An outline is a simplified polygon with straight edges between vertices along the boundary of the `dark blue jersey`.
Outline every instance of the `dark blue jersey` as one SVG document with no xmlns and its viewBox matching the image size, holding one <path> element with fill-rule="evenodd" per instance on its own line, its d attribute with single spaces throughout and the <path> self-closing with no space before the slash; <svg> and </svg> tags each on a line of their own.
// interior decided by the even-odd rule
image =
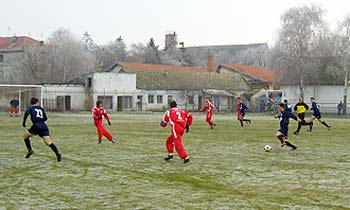
<svg viewBox="0 0 350 210">
<path fill-rule="evenodd" d="M 284 103 L 284 109 L 287 111 L 292 112 L 292 106 L 288 103 Z"/>
<path fill-rule="evenodd" d="M 240 111 L 241 113 L 245 113 L 245 112 L 248 108 L 247 107 L 244 103 L 240 103 Z"/>
<path fill-rule="evenodd" d="M 15 99 L 14 99 L 10 101 L 10 105 L 13 106 L 19 106 L 19 100 Z"/>
<path fill-rule="evenodd" d="M 291 114 L 293 113 L 286 110 L 285 110 L 281 112 L 279 117 L 280 119 L 280 126 L 281 128 L 288 127 L 289 122 L 289 118 L 291 118 L 295 120 L 297 120 L 297 117 L 293 114 Z"/>
<path fill-rule="evenodd" d="M 32 116 L 31 117 L 31 120 L 33 124 L 42 123 L 44 123 L 48 118 L 44 110 L 41 106 L 29 106 L 26 111 L 23 118 L 23 125 L 25 125 L 28 115 Z"/>
<path fill-rule="evenodd" d="M 312 106 L 311 110 L 313 111 L 313 115 L 315 116 L 320 115 L 320 109 L 318 108 L 320 108 L 318 104 L 316 102 L 312 102 Z"/>
</svg>

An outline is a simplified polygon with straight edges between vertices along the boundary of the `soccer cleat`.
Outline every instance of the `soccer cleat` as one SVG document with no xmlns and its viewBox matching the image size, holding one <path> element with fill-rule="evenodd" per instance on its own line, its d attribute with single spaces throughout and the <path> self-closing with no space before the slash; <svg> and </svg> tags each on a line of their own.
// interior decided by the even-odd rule
<svg viewBox="0 0 350 210">
<path fill-rule="evenodd" d="M 102 141 L 100 140 L 99 139 L 97 144 L 100 145 L 102 144 Z"/>
<path fill-rule="evenodd" d="M 173 155 L 168 154 L 168 156 L 164 158 L 165 161 L 169 161 L 169 160 L 173 159 Z"/>
<path fill-rule="evenodd" d="M 59 153 L 57 156 L 57 161 L 60 162 L 62 161 L 62 155 Z"/>
<path fill-rule="evenodd" d="M 188 157 L 184 159 L 183 163 L 185 164 L 189 162 L 190 162 L 190 161 L 189 157 Z"/>
<path fill-rule="evenodd" d="M 113 138 L 111 142 L 113 143 L 111 144 L 115 144 L 117 140 L 114 138 Z"/>
<path fill-rule="evenodd" d="M 29 158 L 30 156 L 34 154 L 33 150 L 29 151 L 28 151 L 25 157 L 25 158 Z"/>
<path fill-rule="evenodd" d="M 291 150 L 292 151 L 296 150 L 298 148 L 294 145 L 290 146 L 292 147 Z"/>
<path fill-rule="evenodd" d="M 295 135 L 299 135 L 299 132 L 295 131 L 294 133 Z"/>
<path fill-rule="evenodd" d="M 331 131 L 331 126 L 326 127 L 328 128 L 328 131 Z"/>
</svg>

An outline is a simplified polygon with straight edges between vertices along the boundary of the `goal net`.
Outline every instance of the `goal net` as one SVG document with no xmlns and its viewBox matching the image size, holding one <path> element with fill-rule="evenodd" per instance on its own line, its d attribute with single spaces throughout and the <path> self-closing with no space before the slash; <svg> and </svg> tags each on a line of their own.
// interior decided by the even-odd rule
<svg viewBox="0 0 350 210">
<path fill-rule="evenodd" d="M 14 99 L 18 99 L 19 103 L 19 110 L 20 112 L 26 109 L 26 107 L 30 105 L 30 100 L 33 96 L 34 97 L 38 98 L 41 106 L 43 106 L 42 102 L 43 94 L 43 87 L 40 85 L 18 85 L 0 84 L 0 110 L 3 111 L 10 112 L 11 107 L 10 102 Z"/>
</svg>

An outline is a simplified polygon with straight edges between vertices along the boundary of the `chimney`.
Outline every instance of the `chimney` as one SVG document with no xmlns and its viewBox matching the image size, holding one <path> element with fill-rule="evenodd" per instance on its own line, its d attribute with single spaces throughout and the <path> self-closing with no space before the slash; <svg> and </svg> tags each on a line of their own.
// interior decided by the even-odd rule
<svg viewBox="0 0 350 210">
<path fill-rule="evenodd" d="M 207 66 L 208 72 L 214 72 L 214 68 L 213 55 L 208 55 L 207 58 Z"/>
<path fill-rule="evenodd" d="M 14 36 L 10 38 L 11 44 L 12 44 L 16 43 L 18 39 L 16 35 L 14 35 Z"/>
<path fill-rule="evenodd" d="M 169 33 L 165 35 L 165 49 L 169 49 L 170 48 L 175 49 L 177 46 L 177 37 L 176 32 L 172 32 L 174 33 Z"/>
</svg>

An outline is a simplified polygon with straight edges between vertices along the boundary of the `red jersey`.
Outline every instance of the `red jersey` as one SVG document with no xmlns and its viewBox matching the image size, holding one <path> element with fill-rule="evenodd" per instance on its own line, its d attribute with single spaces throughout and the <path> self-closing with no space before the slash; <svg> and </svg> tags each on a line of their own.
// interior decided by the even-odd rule
<svg viewBox="0 0 350 210">
<path fill-rule="evenodd" d="M 206 103 L 202 110 L 201 111 L 209 110 L 208 111 L 208 112 L 212 112 L 213 111 L 215 107 L 213 103 L 212 104 L 209 100 L 207 101 L 206 102 Z"/>
<path fill-rule="evenodd" d="M 237 112 L 239 112 L 240 111 L 241 103 L 240 101 L 237 101 Z"/>
<path fill-rule="evenodd" d="M 192 125 L 193 118 L 191 114 L 187 112 L 177 108 L 172 108 L 165 112 L 162 122 L 161 123 L 161 124 L 164 128 L 169 122 L 171 126 L 174 126 L 175 124 L 180 125 L 183 127 Z"/>
<path fill-rule="evenodd" d="M 109 123 L 110 119 L 105 109 L 102 107 L 97 108 L 96 105 L 94 108 L 93 106 L 92 113 L 94 120 L 95 125 L 101 123 L 103 124 L 103 118 L 105 118 Z"/>
</svg>

